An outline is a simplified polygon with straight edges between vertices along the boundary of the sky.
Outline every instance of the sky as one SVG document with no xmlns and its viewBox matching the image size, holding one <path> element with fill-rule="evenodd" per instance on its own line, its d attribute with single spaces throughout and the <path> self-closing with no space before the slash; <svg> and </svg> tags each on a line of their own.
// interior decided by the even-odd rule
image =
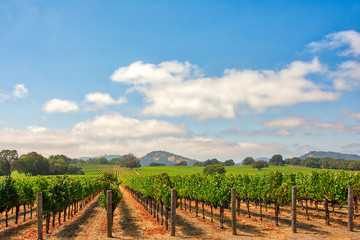
<svg viewBox="0 0 360 240">
<path fill-rule="evenodd" d="M 126 154 L 131 152 L 140 157 L 151 151 L 162 150 L 199 160 L 216 158 L 220 160 L 234 159 L 237 163 L 249 156 L 256 158 L 281 154 L 284 158 L 297 157 L 313 150 L 360 154 L 360 1 L 103 1 L 33 1 L 1 0 L 0 8 L 0 149 L 16 149 L 20 155 L 35 151 L 45 156 L 63 154 L 73 158 L 106 154 Z"/>
</svg>

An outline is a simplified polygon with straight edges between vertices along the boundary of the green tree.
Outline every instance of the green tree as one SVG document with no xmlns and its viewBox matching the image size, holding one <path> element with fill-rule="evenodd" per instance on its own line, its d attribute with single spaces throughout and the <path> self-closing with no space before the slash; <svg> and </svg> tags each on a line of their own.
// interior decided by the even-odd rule
<svg viewBox="0 0 360 240">
<path fill-rule="evenodd" d="M 166 166 L 166 164 L 162 163 L 154 162 L 152 162 L 148 165 L 151 166 Z"/>
<path fill-rule="evenodd" d="M 133 168 L 137 168 L 141 166 L 140 161 L 134 154 L 130 153 L 128 154 L 123 156 L 121 160 L 120 160 L 118 164 L 122 167 Z"/>
<path fill-rule="evenodd" d="M 67 166 L 64 162 L 64 161 L 59 158 L 51 158 L 53 159 L 49 159 L 50 169 L 50 174 L 53 175 L 58 175 L 65 174 L 67 171 Z"/>
<path fill-rule="evenodd" d="M 282 156 L 278 154 L 276 155 L 275 155 L 271 158 L 269 162 L 271 165 L 278 166 L 282 166 L 286 163 L 285 162 L 282 157 Z"/>
<path fill-rule="evenodd" d="M 181 161 L 175 164 L 173 165 L 176 166 L 187 166 L 187 162 L 185 161 Z"/>
<path fill-rule="evenodd" d="M 215 164 L 217 165 L 209 165 L 204 168 L 203 171 L 204 174 L 209 175 L 216 173 L 222 174 L 227 172 L 226 171 L 224 167 L 220 164 Z"/>
<path fill-rule="evenodd" d="M 254 161 L 252 164 L 252 168 L 258 168 L 256 169 L 261 170 L 263 168 L 268 167 L 268 163 L 267 162 L 263 160 L 258 160 L 260 161 Z"/>
<path fill-rule="evenodd" d="M 192 165 L 195 166 L 201 166 L 201 167 L 205 166 L 203 162 L 197 161 Z"/>
<path fill-rule="evenodd" d="M 209 159 L 204 162 L 204 166 L 212 165 L 223 164 L 221 162 L 214 158 L 214 159 L 209 160 L 211 159 Z"/>
<path fill-rule="evenodd" d="M 231 159 L 227 160 L 223 163 L 223 166 L 234 166 L 235 164 L 235 162 Z"/>
<path fill-rule="evenodd" d="M 118 164 L 121 159 L 122 158 L 112 158 L 109 162 L 109 164 L 116 165 L 114 164 Z"/>
<path fill-rule="evenodd" d="M 314 168 L 321 168 L 321 163 L 319 158 L 308 158 L 306 159 L 305 160 L 305 167 Z"/>
<path fill-rule="evenodd" d="M 16 150 L 2 150 L 0 153 L 0 176 L 3 175 L 11 176 L 12 167 L 12 163 L 16 160 L 18 159 L 18 154 Z"/>
<path fill-rule="evenodd" d="M 109 162 L 105 157 L 102 157 L 98 158 L 91 158 L 87 160 L 87 163 L 92 164 L 109 164 Z"/>
<path fill-rule="evenodd" d="M 13 166 L 14 164 L 14 170 L 16 170 L 21 173 L 25 173 L 26 175 L 30 175 L 34 176 L 39 174 L 40 175 L 45 175 L 50 174 L 50 165 L 48 159 L 47 159 L 41 155 L 35 152 L 33 152 L 26 154 L 22 155 L 19 159 L 14 161 Z"/>
<path fill-rule="evenodd" d="M 61 154 L 61 155 L 59 154 L 57 155 L 51 155 L 49 158 L 49 160 L 57 159 L 62 160 L 65 164 L 69 165 L 67 164 L 70 164 L 72 161 L 73 160 L 65 155 Z"/>
<path fill-rule="evenodd" d="M 254 158 L 250 157 L 247 157 L 243 160 L 242 165 L 251 165 L 255 162 Z"/>
</svg>

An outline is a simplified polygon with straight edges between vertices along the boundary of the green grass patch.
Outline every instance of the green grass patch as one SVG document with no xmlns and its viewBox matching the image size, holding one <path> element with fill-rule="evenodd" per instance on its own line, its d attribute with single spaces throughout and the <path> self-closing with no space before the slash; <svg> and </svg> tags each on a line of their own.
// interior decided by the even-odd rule
<svg viewBox="0 0 360 240">
<path fill-rule="evenodd" d="M 225 166 L 226 171 L 226 175 L 233 174 L 245 174 L 243 173 L 252 174 L 262 174 L 267 172 L 276 171 L 280 171 L 284 173 L 288 173 L 292 172 L 295 173 L 300 172 L 304 172 L 304 173 L 318 170 L 319 171 L 327 171 L 340 172 L 344 170 L 320 169 L 308 168 L 304 167 L 286 166 L 271 166 L 267 168 L 264 168 L 260 170 L 252 168 L 251 164 L 246 166 Z M 141 167 L 137 169 L 140 174 L 145 176 L 158 174 L 163 173 L 167 173 L 171 176 L 176 175 L 189 175 L 203 172 L 204 167 L 180 166 L 166 166 L 152 167 L 146 166 L 148 167 Z"/>
</svg>

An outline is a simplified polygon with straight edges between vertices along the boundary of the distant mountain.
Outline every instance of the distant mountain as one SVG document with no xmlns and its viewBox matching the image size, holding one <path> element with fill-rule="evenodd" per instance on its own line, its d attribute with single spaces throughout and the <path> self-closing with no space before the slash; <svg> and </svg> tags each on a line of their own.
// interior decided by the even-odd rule
<svg viewBox="0 0 360 240">
<path fill-rule="evenodd" d="M 328 158 L 336 159 L 355 160 L 360 160 L 360 156 L 355 154 L 346 154 L 334 152 L 316 151 L 312 151 L 308 153 L 301 156 L 300 155 L 300 159 L 304 159 L 312 157 L 315 158 Z"/>
<path fill-rule="evenodd" d="M 114 158 L 122 158 L 122 156 L 120 155 L 109 155 L 105 154 L 103 155 L 102 155 L 94 157 L 81 157 L 78 159 L 86 160 L 86 161 L 90 159 L 91 158 L 100 158 L 105 157 L 108 161 Z"/>
<path fill-rule="evenodd" d="M 153 151 L 140 158 L 140 162 L 142 166 L 148 166 L 151 162 L 162 163 L 166 164 L 166 165 L 170 166 L 182 161 L 187 161 L 188 165 L 189 166 L 193 165 L 196 160 L 187 158 L 182 156 L 171 153 L 164 151 Z"/>
<path fill-rule="evenodd" d="M 263 160 L 264 161 L 269 162 L 270 159 L 266 157 L 258 157 L 260 158 L 256 158 L 255 161 Z"/>
</svg>

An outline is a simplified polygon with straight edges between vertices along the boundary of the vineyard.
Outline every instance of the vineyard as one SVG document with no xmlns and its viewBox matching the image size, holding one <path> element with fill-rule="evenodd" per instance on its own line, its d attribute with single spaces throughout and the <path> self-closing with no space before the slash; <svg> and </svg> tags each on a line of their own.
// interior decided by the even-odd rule
<svg viewBox="0 0 360 240">
<path fill-rule="evenodd" d="M 255 228 L 259 228 L 269 236 L 278 234 L 280 229 L 290 228 L 292 189 L 293 185 L 297 187 L 296 200 L 302 227 L 300 231 L 305 231 L 318 220 L 321 228 L 330 225 L 337 228 L 343 227 L 347 225 L 348 197 L 348 186 L 353 186 L 354 234 L 349 236 L 358 236 L 360 229 L 359 203 L 360 199 L 360 172 L 309 171 L 292 173 L 275 171 L 255 175 L 251 174 L 205 175 L 200 173 L 188 175 L 170 175 L 166 173 L 151 175 L 147 171 L 105 166 L 101 169 L 87 168 L 84 176 L 48 176 L 5 178 L 0 178 L 0 212 L 5 214 L 0 219 L 0 232 L 9 226 L 9 214 L 16 226 L 21 225 L 19 218 L 21 212 L 24 221 L 34 218 L 33 210 L 37 208 L 36 197 L 37 192 L 43 192 L 43 213 L 45 224 L 45 232 L 51 236 L 56 232 L 55 227 L 71 223 L 72 219 L 76 219 L 79 212 L 84 211 L 83 215 L 87 216 L 88 207 L 94 213 L 94 207 L 107 208 L 105 190 L 112 190 L 112 197 L 114 216 L 115 221 L 119 221 L 121 226 L 114 224 L 114 231 L 130 234 L 122 226 L 130 227 L 141 237 L 150 238 L 140 234 L 138 230 L 151 225 L 151 230 L 142 230 L 147 234 L 153 231 L 161 235 L 169 236 L 171 228 L 170 214 L 177 207 L 176 236 L 185 236 L 193 234 L 191 228 L 197 229 L 191 226 L 200 226 L 205 229 L 218 229 L 214 235 L 231 237 L 231 189 L 236 191 L 236 204 L 234 208 L 239 219 L 236 228 L 241 231 L 247 231 L 251 222 L 255 223 Z M 147 220 L 139 225 L 139 216 L 137 223 L 128 220 L 136 214 Z M 177 199 L 171 208 L 171 189 L 176 189 Z M 198 236 L 206 236 L 205 232 L 199 231 Z M 122 183 L 122 192 L 117 186 Z M 253 236 L 262 236 L 260 231 Z M 104 214 L 101 210 L 97 210 L 98 214 Z M 121 217 L 127 219 L 122 223 Z M 105 218 L 97 221 L 105 222 Z M 213 238 L 208 234 L 206 238 Z"/>
<path fill-rule="evenodd" d="M 308 209 L 309 211 L 308 202 L 314 203 L 316 212 L 319 212 L 319 204 L 323 204 L 326 224 L 330 225 L 330 206 L 335 213 L 335 207 L 340 209 L 344 207 L 348 199 L 348 186 L 353 186 L 353 196 L 355 212 L 358 213 L 358 202 L 360 199 L 360 175 L 358 172 L 352 173 L 317 172 L 305 173 L 290 173 L 272 172 L 261 175 L 251 175 L 245 174 L 225 176 L 223 175 L 212 175 L 208 176 L 199 174 L 186 176 L 178 176 L 170 177 L 166 174 L 152 176 L 132 178 L 127 179 L 123 184 L 139 199 L 145 199 L 141 201 L 145 208 L 152 210 L 160 208 L 162 218 L 164 206 L 166 220 L 170 204 L 170 189 L 177 189 L 180 208 L 186 209 L 188 204 L 189 212 L 193 201 L 195 205 L 195 217 L 198 217 L 199 209 L 199 205 L 201 205 L 202 218 L 205 219 L 205 205 L 210 207 L 211 222 L 214 216 L 213 210 L 219 208 L 219 215 L 220 227 L 223 228 L 225 219 L 224 215 L 225 209 L 229 209 L 231 198 L 231 189 L 236 188 L 237 213 L 241 212 L 240 206 L 241 202 L 245 203 L 249 219 L 250 217 L 250 203 L 259 206 L 259 212 L 260 220 L 263 220 L 263 207 L 268 208 L 268 206 L 273 205 L 275 215 L 274 217 L 275 225 L 278 227 L 280 207 L 285 207 L 290 205 L 292 197 L 291 190 L 294 185 L 298 190 L 297 200 L 301 206 L 306 205 L 306 215 L 309 219 Z"/>
</svg>

